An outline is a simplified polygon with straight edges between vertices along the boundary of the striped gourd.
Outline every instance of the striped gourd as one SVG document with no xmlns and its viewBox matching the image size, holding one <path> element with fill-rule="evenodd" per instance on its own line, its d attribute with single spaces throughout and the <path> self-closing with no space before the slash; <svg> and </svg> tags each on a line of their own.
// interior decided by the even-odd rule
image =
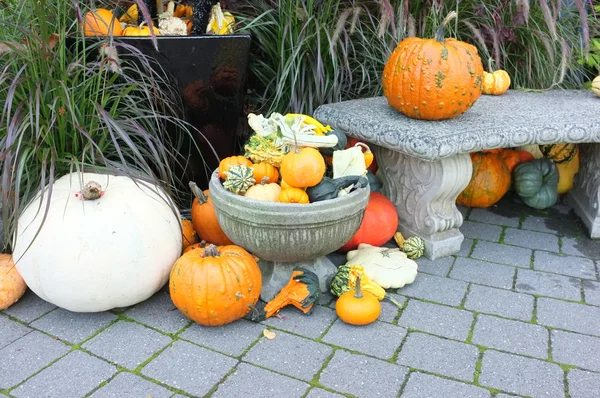
<svg viewBox="0 0 600 398">
<path fill-rule="evenodd" d="M 223 184 L 224 188 L 234 193 L 243 195 L 247 190 L 255 184 L 255 181 L 252 168 L 246 165 L 236 165 L 230 167 L 226 173 L 226 178 Z"/>
<path fill-rule="evenodd" d="M 423 255 L 424 251 L 424 242 L 422 238 L 418 237 L 411 237 L 406 239 L 403 245 L 403 250 L 406 254 L 408 258 L 413 259 L 419 258 Z"/>
</svg>

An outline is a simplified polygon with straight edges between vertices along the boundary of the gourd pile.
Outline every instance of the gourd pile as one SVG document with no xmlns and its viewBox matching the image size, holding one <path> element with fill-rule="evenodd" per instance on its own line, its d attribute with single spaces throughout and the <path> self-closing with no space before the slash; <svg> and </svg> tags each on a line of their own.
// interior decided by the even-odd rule
<svg viewBox="0 0 600 398">
<path fill-rule="evenodd" d="M 457 204 L 469 207 L 489 207 L 499 201 L 512 187 L 526 205 L 538 209 L 546 209 L 554 205 L 558 201 L 558 196 L 567 193 L 573 186 L 573 179 L 579 168 L 579 150 L 576 144 L 561 143 L 545 145 L 529 145 L 513 149 L 495 149 L 476 152 L 470 154 L 473 167 L 472 177 L 469 184 L 457 198 Z"/>
<path fill-rule="evenodd" d="M 193 25 L 193 17 L 194 9 L 191 5 L 180 4 L 176 5 L 172 0 L 165 5 L 163 0 L 157 0 L 156 5 L 158 12 L 158 26 L 148 26 L 145 21 L 140 23 L 140 15 L 137 4 L 133 4 L 121 15 L 117 17 L 119 11 L 100 8 L 86 13 L 84 19 L 84 35 L 89 36 L 151 36 L 151 29 L 154 35 L 179 36 L 191 35 Z M 221 35 L 234 33 L 233 28 L 235 20 L 231 13 L 222 11 L 220 2 L 211 7 L 206 33 Z"/>
<path fill-rule="evenodd" d="M 373 163 L 374 157 L 368 146 L 360 142 L 348 148 L 345 135 L 335 131 L 307 115 L 291 114 L 283 115 L 274 112 L 268 119 L 261 115 L 248 115 L 249 124 L 254 132 L 245 148 L 245 156 L 234 156 L 223 159 L 219 165 L 218 177 L 223 180 L 223 187 L 233 193 L 255 200 L 285 203 L 306 204 L 333 199 L 349 193 L 354 189 L 366 187 L 372 180 L 378 185 L 377 179 L 367 168 Z"/>
</svg>

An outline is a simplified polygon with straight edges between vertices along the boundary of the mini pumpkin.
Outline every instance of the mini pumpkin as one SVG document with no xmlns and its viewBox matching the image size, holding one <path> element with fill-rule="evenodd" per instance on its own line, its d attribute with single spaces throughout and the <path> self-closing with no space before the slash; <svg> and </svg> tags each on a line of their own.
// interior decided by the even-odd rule
<svg viewBox="0 0 600 398">
<path fill-rule="evenodd" d="M 138 37 L 151 36 L 151 30 L 149 26 L 144 26 L 145 22 L 138 26 L 129 26 L 124 29 L 121 36 L 129 36 Z M 160 35 L 160 31 L 154 27 L 152 27 L 152 31 L 153 31 L 155 35 Z"/>
<path fill-rule="evenodd" d="M 424 254 L 425 244 L 424 240 L 416 235 L 405 240 L 402 249 L 409 259 L 415 259 L 420 258 Z"/>
<path fill-rule="evenodd" d="M 201 191 L 194 182 L 190 182 L 189 185 L 195 198 L 192 203 L 191 216 L 194 228 L 202 240 L 218 245 L 233 245 L 233 243 L 226 235 L 221 228 L 217 218 L 213 203 L 211 199 L 209 190 Z"/>
<path fill-rule="evenodd" d="M 366 325 L 371 323 L 378 319 L 381 311 L 381 305 L 378 299 L 370 293 L 362 291 L 360 282 L 361 276 L 358 276 L 354 291 L 349 291 L 340 296 L 336 303 L 336 312 L 339 318 L 346 323 L 353 325 Z"/>
<path fill-rule="evenodd" d="M 251 161 L 243 156 L 232 156 L 223 159 L 220 161 L 218 171 L 218 177 L 224 179 L 231 166 L 241 165 L 245 165 L 250 167 L 253 165 Z M 261 180 L 256 180 L 259 181 Z"/>
<path fill-rule="evenodd" d="M 308 194 L 303 190 L 299 188 L 295 188 L 291 187 L 291 188 L 284 189 L 280 192 L 279 196 L 278 201 L 284 203 L 288 203 L 309 204 L 309 199 Z"/>
<path fill-rule="evenodd" d="M 484 208 L 491 206 L 500 200 L 506 193 L 510 187 L 511 179 L 510 171 L 501 156 L 501 152 L 488 152 L 476 152 L 470 154 L 472 165 L 472 176 L 468 185 L 457 198 L 456 203 L 461 206 Z"/>
<path fill-rule="evenodd" d="M 511 82 L 510 76 L 508 74 L 505 70 L 497 70 L 489 73 L 484 71 L 483 76 L 482 93 L 488 95 L 502 95 L 507 91 L 510 86 Z"/>
<path fill-rule="evenodd" d="M 4 310 L 6 309 L 15 303 L 22 297 L 25 292 L 27 287 L 25 282 L 19 273 L 10 254 L 0 254 L 0 310 Z"/>
<path fill-rule="evenodd" d="M 182 250 L 184 250 L 191 245 L 198 243 L 198 236 L 196 231 L 191 220 L 181 220 L 182 226 Z"/>
<path fill-rule="evenodd" d="M 175 306 L 187 317 L 204 326 L 220 326 L 237 320 L 245 316 L 257 303 L 262 286 L 261 272 L 255 259 L 243 248 L 233 245 L 217 247 L 211 244 L 207 247 L 189 251 L 179 258 L 173 266 L 170 277 L 170 296 Z"/>
<path fill-rule="evenodd" d="M 85 14 L 84 21 L 84 36 L 121 36 L 123 28 L 112 12 L 106 9 L 100 8 L 94 11 L 90 11 Z"/>
<path fill-rule="evenodd" d="M 301 149 L 296 149 L 291 151 L 283 157 L 280 168 L 281 177 L 290 186 L 298 188 L 312 187 L 318 184 L 323 178 L 326 168 L 324 158 L 317 149 L 310 147 L 306 147 Z"/>
<path fill-rule="evenodd" d="M 338 267 L 337 271 L 332 280 L 330 286 L 330 292 L 335 296 L 339 297 L 350 290 L 354 288 L 360 276 L 361 289 L 372 294 L 380 301 L 386 299 L 395 304 L 398 308 L 402 308 L 401 304 L 391 296 L 386 293 L 385 289 L 375 282 L 366 274 L 363 266 L 358 264 L 348 265 L 345 264 Z"/>
<path fill-rule="evenodd" d="M 600 96 L 600 76 L 598 76 L 594 78 L 591 85 L 591 89 L 595 95 Z"/>
<path fill-rule="evenodd" d="M 444 39 L 445 26 L 457 15 L 453 10 L 444 20 L 437 30 L 434 39 L 425 39 L 414 37 L 407 38 L 398 44 L 386 62 L 383 73 L 383 92 L 390 106 L 411 118 L 429 120 L 438 120 L 456 117 L 468 110 L 480 96 L 482 88 L 483 66 L 477 50 L 473 45 L 452 38 Z"/>
<path fill-rule="evenodd" d="M 259 182 L 263 180 L 265 177 L 269 178 L 269 181 L 276 184 L 279 180 L 279 171 L 275 167 L 270 164 L 265 162 L 260 163 L 253 164 L 249 167 L 251 167 L 253 171 L 254 179 Z"/>
<path fill-rule="evenodd" d="M 244 195 L 246 197 L 257 200 L 277 202 L 282 189 L 278 184 L 274 183 L 268 183 L 270 177 L 264 177 L 260 184 L 254 185 L 249 188 Z"/>
</svg>

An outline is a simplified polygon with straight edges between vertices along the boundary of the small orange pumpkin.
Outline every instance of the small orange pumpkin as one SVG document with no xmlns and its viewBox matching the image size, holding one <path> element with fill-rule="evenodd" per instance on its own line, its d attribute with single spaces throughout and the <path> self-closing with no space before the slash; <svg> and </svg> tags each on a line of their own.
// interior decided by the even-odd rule
<svg viewBox="0 0 600 398">
<path fill-rule="evenodd" d="M 530 152 L 523 150 L 517 150 L 505 149 L 501 152 L 501 156 L 508 168 L 511 173 L 517 165 L 521 163 L 530 161 L 536 159 Z"/>
<path fill-rule="evenodd" d="M 193 14 L 193 10 L 192 6 L 182 4 L 178 4 L 175 9 L 173 15 L 175 17 L 181 18 L 186 17 L 191 17 Z"/>
<path fill-rule="evenodd" d="M 106 9 L 101 8 L 94 11 L 90 11 L 85 14 L 84 21 L 84 32 L 85 36 L 121 36 L 123 29 L 117 18 L 116 19 L 112 12 Z"/>
<path fill-rule="evenodd" d="M 458 197 L 456 203 L 463 206 L 485 208 L 491 206 L 501 199 L 508 190 L 511 182 L 511 174 L 506 164 L 502 158 L 501 153 L 487 151 L 489 152 L 476 152 L 470 154 L 473 168 L 471 180 L 468 185 L 461 193 Z"/>
<path fill-rule="evenodd" d="M 241 165 L 245 165 L 249 167 L 253 165 L 251 161 L 243 156 L 233 156 L 222 159 L 219 164 L 218 175 L 219 178 L 225 178 L 225 174 L 231 166 Z"/>
<path fill-rule="evenodd" d="M 0 254 L 0 310 L 6 309 L 18 301 L 22 297 L 25 292 L 27 287 L 23 279 L 17 270 L 12 257 L 10 254 Z"/>
<path fill-rule="evenodd" d="M 175 306 L 187 317 L 204 326 L 220 326 L 237 320 L 245 316 L 257 304 L 262 286 L 262 276 L 257 263 L 251 254 L 242 248 L 234 245 L 222 246 L 209 245 L 208 247 L 189 251 L 182 256 L 175 262 L 170 275 L 170 296 Z"/>
<path fill-rule="evenodd" d="M 290 187 L 290 188 L 283 189 L 279 195 L 278 201 L 284 203 L 288 203 L 309 204 L 309 199 L 308 194 L 303 190 L 299 188 Z"/>
<path fill-rule="evenodd" d="M 122 36 L 140 37 L 151 36 L 151 30 L 149 26 L 143 25 L 146 23 L 144 22 L 139 26 L 129 26 L 124 29 L 122 33 Z M 160 31 L 153 26 L 152 29 L 155 35 L 160 35 Z"/>
<path fill-rule="evenodd" d="M 340 319 L 346 323 L 353 325 L 366 325 L 372 323 L 379 317 L 381 310 L 381 306 L 379 300 L 371 293 L 361 291 L 361 276 L 357 276 L 354 291 L 350 290 L 340 296 L 335 305 L 336 312 Z"/>
<path fill-rule="evenodd" d="M 197 233 L 194 228 L 193 223 L 189 220 L 181 220 L 182 226 L 182 250 L 185 250 L 189 246 L 198 243 L 198 237 Z"/>
<path fill-rule="evenodd" d="M 281 178 L 280 185 L 283 188 L 281 189 L 295 188 L 288 184 L 282 179 Z M 298 188 L 301 189 L 304 191 L 306 191 L 306 187 L 302 188 Z"/>
<path fill-rule="evenodd" d="M 510 77 L 506 71 L 502 70 L 497 70 L 491 73 L 485 72 L 483 74 L 483 79 L 482 90 L 483 94 L 490 95 L 500 95 L 505 93 L 508 89 L 510 87 L 511 81 Z"/>
<path fill-rule="evenodd" d="M 194 182 L 190 182 L 189 185 L 195 197 L 192 204 L 191 217 L 194 228 L 202 240 L 218 245 L 231 245 L 234 243 L 225 235 L 218 222 L 213 204 L 210 198 L 209 190 L 201 191 Z"/>
<path fill-rule="evenodd" d="M 250 166 L 252 168 L 255 181 L 260 182 L 266 177 L 269 178 L 269 181 L 276 184 L 279 180 L 279 171 L 275 167 L 270 164 L 265 162 L 260 162 L 262 163 L 257 163 Z"/>
<path fill-rule="evenodd" d="M 321 181 L 325 173 L 326 168 L 324 159 L 320 152 L 316 149 L 311 147 L 307 147 L 300 149 L 296 149 L 291 151 L 283 157 L 280 168 L 281 177 L 289 186 L 299 188 L 313 187 Z"/>
</svg>

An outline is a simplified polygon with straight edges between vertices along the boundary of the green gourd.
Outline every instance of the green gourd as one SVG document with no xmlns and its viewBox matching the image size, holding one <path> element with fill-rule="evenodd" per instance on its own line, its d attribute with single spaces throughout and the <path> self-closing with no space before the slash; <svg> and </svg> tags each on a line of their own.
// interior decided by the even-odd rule
<svg viewBox="0 0 600 398">
<path fill-rule="evenodd" d="M 558 198 L 557 187 L 558 187 L 559 175 L 557 167 L 551 159 L 543 158 L 520 164 L 513 170 L 513 183 L 515 190 L 525 204 L 533 208 L 540 209 L 546 209 L 555 204 Z"/>
<path fill-rule="evenodd" d="M 383 187 L 382 183 L 381 182 L 377 176 L 369 170 L 367 170 L 367 174 L 366 176 L 368 179 L 370 188 L 370 192 L 381 192 Z"/>
<path fill-rule="evenodd" d="M 326 134 L 327 136 L 331 135 L 335 135 L 338 139 L 338 143 L 333 147 L 320 147 L 319 150 L 323 156 L 333 156 L 333 152 L 337 150 L 342 150 L 346 148 L 347 144 L 347 138 L 345 134 L 335 129 Z"/>
<path fill-rule="evenodd" d="M 424 251 L 424 241 L 422 238 L 415 236 L 416 237 L 411 237 L 405 240 L 402 250 L 406 254 L 408 258 L 413 259 L 419 258 L 423 255 Z"/>
<path fill-rule="evenodd" d="M 224 188 L 236 194 L 244 195 L 249 188 L 253 186 L 256 182 L 254 178 L 253 169 L 246 165 L 236 165 L 230 167 L 226 173 L 226 178 L 223 184 Z"/>
<path fill-rule="evenodd" d="M 324 177 L 320 183 L 313 187 L 307 188 L 306 192 L 308 195 L 311 203 L 320 201 L 333 199 L 337 198 L 340 191 L 341 190 L 357 183 L 360 188 L 368 186 L 368 178 L 360 176 L 346 176 L 335 179 Z"/>
</svg>

